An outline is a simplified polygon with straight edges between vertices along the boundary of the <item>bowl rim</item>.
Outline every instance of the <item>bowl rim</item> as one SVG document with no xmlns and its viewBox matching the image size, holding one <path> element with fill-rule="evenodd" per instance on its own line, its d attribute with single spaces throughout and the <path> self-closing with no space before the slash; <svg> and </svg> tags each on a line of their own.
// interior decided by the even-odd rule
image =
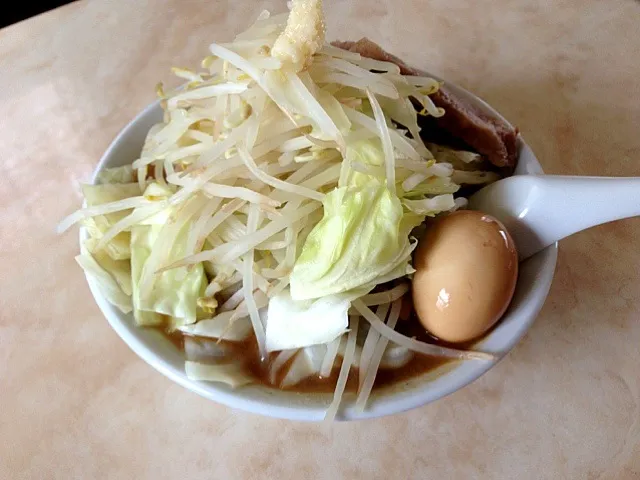
<svg viewBox="0 0 640 480">
<path fill-rule="evenodd" d="M 507 341 L 495 342 L 488 341 L 496 335 L 494 330 L 475 346 L 496 353 L 497 359 L 489 361 L 466 361 L 448 365 L 447 371 L 433 372 L 428 379 L 423 375 L 416 377 L 406 384 L 382 393 L 375 400 L 375 404 L 360 412 L 355 410 L 352 402 L 343 402 L 336 420 L 359 420 L 395 414 L 422 406 L 449 395 L 476 380 L 494 366 L 519 342 L 534 322 L 546 299 L 554 276 L 557 259 L 557 243 L 540 252 L 521 264 L 521 271 L 524 264 L 539 264 L 526 304 L 518 303 L 515 308 L 522 307 L 526 312 L 513 312 L 511 307 L 505 316 L 522 315 L 524 319 L 515 323 Z M 266 416 L 297 421 L 317 421 L 323 419 L 327 405 L 296 405 L 305 394 L 280 391 L 257 386 L 232 390 L 220 383 L 192 381 L 185 376 L 183 363 L 181 368 L 177 368 L 143 338 L 144 329 L 135 326 L 130 319 L 107 301 L 94 281 L 86 275 L 90 290 L 100 310 L 116 333 L 136 354 L 155 369 L 176 383 L 208 399 L 232 408 Z M 160 104 L 157 100 L 139 112 L 117 135 L 103 154 L 91 177 L 91 183 L 95 183 L 98 174 L 113 163 L 113 159 L 119 147 L 144 132 L 143 141 L 150 126 L 149 121 L 160 113 Z M 519 157 L 527 154 L 529 159 L 526 165 L 519 164 L 515 174 L 532 173 L 543 173 L 538 160 L 520 134 L 518 140 Z M 473 101 L 484 111 L 506 121 L 498 112 L 477 96 L 454 84 L 446 83 L 449 88 Z M 86 230 L 81 227 L 79 239 L 82 243 L 87 237 Z M 292 404 L 286 400 L 288 395 L 297 401 Z M 266 390 L 256 395 L 256 388 Z"/>
</svg>

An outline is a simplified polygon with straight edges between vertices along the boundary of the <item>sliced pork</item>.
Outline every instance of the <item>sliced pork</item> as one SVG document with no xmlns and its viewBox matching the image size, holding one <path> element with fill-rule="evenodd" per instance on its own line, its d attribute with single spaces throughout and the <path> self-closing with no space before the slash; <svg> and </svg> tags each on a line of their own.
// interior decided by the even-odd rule
<svg viewBox="0 0 640 480">
<path fill-rule="evenodd" d="M 498 167 L 515 167 L 517 153 L 516 146 L 517 130 L 500 119 L 489 116 L 474 106 L 454 94 L 444 84 L 436 94 L 430 95 L 435 105 L 445 110 L 445 115 L 439 118 L 429 117 L 425 120 L 427 126 L 442 130 L 441 132 L 431 131 L 430 134 L 446 139 L 459 139 L 479 153 L 486 157 L 492 164 Z M 373 59 L 392 62 L 399 66 L 402 74 L 409 75 L 426 75 L 426 73 L 408 66 L 399 58 L 387 52 L 378 45 L 366 38 L 354 42 L 350 41 L 338 42 L 333 42 L 334 46 L 354 52 Z M 436 141 L 439 139 L 432 137 L 427 140 Z M 427 132 L 433 129 L 427 127 Z"/>
</svg>

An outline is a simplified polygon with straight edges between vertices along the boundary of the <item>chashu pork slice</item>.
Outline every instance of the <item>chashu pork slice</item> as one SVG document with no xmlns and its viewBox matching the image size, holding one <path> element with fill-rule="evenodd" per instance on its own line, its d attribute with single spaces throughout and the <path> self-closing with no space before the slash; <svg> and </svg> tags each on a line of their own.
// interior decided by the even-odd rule
<svg viewBox="0 0 640 480">
<path fill-rule="evenodd" d="M 517 153 L 516 141 L 518 133 L 516 129 L 500 119 L 490 116 L 464 100 L 456 96 L 444 85 L 434 94 L 429 96 L 436 106 L 444 109 L 445 113 L 442 117 L 430 119 L 436 127 L 443 130 L 450 137 L 459 139 L 479 153 L 484 155 L 494 166 L 512 168 L 516 165 Z M 426 73 L 408 66 L 399 58 L 387 52 L 378 45 L 367 38 L 363 38 L 356 42 L 350 41 L 335 41 L 332 45 L 347 50 L 358 53 L 363 56 L 378 60 L 392 62 L 399 66 L 401 73 L 407 75 L 426 75 Z"/>
</svg>

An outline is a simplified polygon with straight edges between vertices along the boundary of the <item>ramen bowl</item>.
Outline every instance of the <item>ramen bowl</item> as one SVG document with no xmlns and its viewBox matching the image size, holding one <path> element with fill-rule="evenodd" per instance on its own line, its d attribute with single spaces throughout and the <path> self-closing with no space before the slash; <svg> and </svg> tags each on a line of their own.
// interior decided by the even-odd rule
<svg viewBox="0 0 640 480">
<path fill-rule="evenodd" d="M 336 418 L 340 420 L 357 420 L 391 415 L 429 404 L 464 387 L 488 371 L 517 344 L 534 322 L 546 299 L 556 267 L 557 245 L 553 245 L 521 263 L 515 293 L 509 308 L 497 326 L 474 345 L 474 349 L 495 354 L 495 360 L 471 360 L 448 362 L 424 373 L 382 388 L 374 388 L 364 411 L 355 410 L 355 395 L 345 395 Z M 184 372 L 184 353 L 159 330 L 137 327 L 131 314 L 124 314 L 108 302 L 95 283 L 88 278 L 89 286 L 97 304 L 114 330 L 133 351 L 154 368 L 182 386 L 210 400 L 233 408 L 267 416 L 300 421 L 318 421 L 323 419 L 333 393 L 304 393 L 285 391 L 261 385 L 251 385 L 234 389 L 225 384 L 190 380 Z M 129 164 L 139 156 L 147 133 L 152 126 L 162 120 L 162 111 L 159 103 L 154 103 L 137 115 L 118 135 L 104 154 L 94 174 L 93 179 L 104 169 Z M 541 174 L 542 169 L 534 154 L 522 137 L 518 137 L 519 160 L 514 174 Z M 449 89 L 490 115 L 502 118 L 497 112 L 479 98 L 454 85 L 447 83 Z M 81 240 L 86 239 L 86 232 L 81 230 Z"/>
</svg>

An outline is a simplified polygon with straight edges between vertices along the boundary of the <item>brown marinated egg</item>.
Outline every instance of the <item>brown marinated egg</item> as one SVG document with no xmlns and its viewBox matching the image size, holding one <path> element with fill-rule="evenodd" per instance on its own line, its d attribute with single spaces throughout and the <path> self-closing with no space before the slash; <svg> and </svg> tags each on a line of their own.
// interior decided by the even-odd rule
<svg viewBox="0 0 640 480">
<path fill-rule="evenodd" d="M 515 289 L 518 271 L 518 257 L 513 240 L 502 224 L 493 217 L 477 211 L 458 211 L 434 221 L 420 241 L 414 257 L 415 272 L 412 284 L 412 294 L 414 307 L 421 324 L 433 335 L 447 342 L 464 342 L 472 340 L 487 332 L 503 315 L 509 304 Z"/>
</svg>

